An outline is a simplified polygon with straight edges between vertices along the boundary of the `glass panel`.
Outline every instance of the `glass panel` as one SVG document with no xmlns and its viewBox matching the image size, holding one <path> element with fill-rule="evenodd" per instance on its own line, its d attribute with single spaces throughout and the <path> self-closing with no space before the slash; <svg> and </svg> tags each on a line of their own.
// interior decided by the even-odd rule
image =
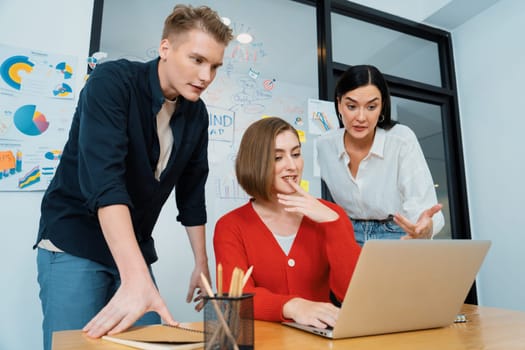
<svg viewBox="0 0 525 350">
<path fill-rule="evenodd" d="M 209 141 L 208 156 L 210 164 L 210 174 L 207 182 L 208 220 L 212 225 L 225 212 L 246 202 L 248 197 L 238 185 L 235 177 L 234 168 L 235 155 L 243 133 L 247 126 L 263 116 L 280 116 L 306 133 L 302 151 L 306 161 L 303 176 L 311 195 L 320 196 L 320 180 L 314 173 L 313 142 L 314 137 L 309 135 L 307 109 L 308 98 L 318 98 L 318 79 L 316 13 L 315 7 L 293 1 L 273 0 L 191 0 L 185 2 L 195 6 L 207 5 L 229 20 L 235 36 L 244 33 L 250 34 L 253 40 L 247 44 L 234 39 L 225 51 L 223 65 L 219 70 L 214 81 L 201 97 L 208 107 L 209 117 Z M 123 11 L 123 1 L 105 0 L 103 12 L 100 51 L 108 53 L 107 60 L 126 58 L 133 60 L 147 61 L 157 57 L 164 19 L 171 11 L 176 3 L 171 0 L 127 0 Z"/>
<path fill-rule="evenodd" d="M 235 35 L 245 32 L 253 35 L 253 41 L 242 46 L 236 41 L 232 42 L 226 52 L 224 66 L 220 71 L 241 71 L 247 74 L 251 69 L 261 75 L 274 77 L 280 81 L 299 84 L 313 89 L 317 93 L 309 98 L 317 97 L 318 85 L 317 62 L 317 40 L 315 7 L 298 3 L 294 1 L 270 0 L 204 0 L 198 1 L 190 0 L 183 3 L 195 6 L 206 5 L 214 9 L 222 16 L 229 18 Z M 109 59 L 126 58 L 133 60 L 148 60 L 156 57 L 164 20 L 176 3 L 170 0 L 145 1 L 141 0 L 126 0 L 124 12 L 121 1 L 108 0 L 104 2 L 100 50 L 109 54 Z M 304 25 L 310 23 L 315 25 Z"/>
<path fill-rule="evenodd" d="M 446 171 L 446 164 L 443 137 L 441 106 L 439 106 L 392 96 L 392 118 L 409 127 L 414 131 L 417 136 L 430 169 L 436 187 L 436 191 L 439 203 L 443 204 L 443 212 L 445 219 L 445 225 L 441 232 L 438 234 L 437 238 L 451 238 L 450 213 L 448 194 L 448 185 Z"/>
<path fill-rule="evenodd" d="M 383 73 L 438 86 L 442 86 L 440 71 L 438 48 L 437 43 L 401 33 L 396 31 L 341 15 L 332 12 L 331 18 L 332 24 L 332 36 L 333 58 L 335 62 L 349 65 L 370 64 L 377 66 Z"/>
</svg>

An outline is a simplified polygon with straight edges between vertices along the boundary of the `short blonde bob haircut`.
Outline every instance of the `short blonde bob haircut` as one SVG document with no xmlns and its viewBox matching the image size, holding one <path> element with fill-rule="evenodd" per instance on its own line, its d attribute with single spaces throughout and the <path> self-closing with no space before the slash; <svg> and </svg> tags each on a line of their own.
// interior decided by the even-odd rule
<svg viewBox="0 0 525 350">
<path fill-rule="evenodd" d="M 238 182 L 245 192 L 256 199 L 265 200 L 269 200 L 272 195 L 273 174 L 275 162 L 275 141 L 277 136 L 285 131 L 290 131 L 296 135 L 299 142 L 299 136 L 297 130 L 290 124 L 281 118 L 275 117 L 268 117 L 257 121 L 252 124 L 247 128 L 242 137 L 236 159 L 235 169 Z"/>
</svg>

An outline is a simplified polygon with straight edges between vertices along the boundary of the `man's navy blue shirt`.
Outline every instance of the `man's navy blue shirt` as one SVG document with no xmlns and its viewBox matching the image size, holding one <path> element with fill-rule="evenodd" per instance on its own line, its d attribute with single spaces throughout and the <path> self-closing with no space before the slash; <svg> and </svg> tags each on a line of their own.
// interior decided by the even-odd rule
<svg viewBox="0 0 525 350">
<path fill-rule="evenodd" d="M 164 101 L 158 75 L 158 59 L 146 63 L 132 62 L 125 60 L 112 61 L 98 65 L 91 74 L 81 92 L 69 135 L 56 173 L 43 198 L 37 243 L 42 239 L 49 239 L 57 247 L 70 254 L 96 261 L 109 266 L 116 266 L 104 238 L 97 216 L 97 209 L 108 205 L 123 204 L 129 207 L 136 237 L 146 262 L 150 264 L 158 259 L 151 235 L 161 209 L 174 187 L 178 212 L 177 220 L 187 227 L 206 224 L 205 193 L 205 183 L 209 172 L 207 155 L 208 135 L 208 114 L 202 99 L 192 103 L 179 95 L 176 110 L 170 122 L 174 138 L 173 149 L 168 163 L 158 182 L 154 174 L 159 155 L 159 143 L 156 131 L 156 116 Z"/>
</svg>

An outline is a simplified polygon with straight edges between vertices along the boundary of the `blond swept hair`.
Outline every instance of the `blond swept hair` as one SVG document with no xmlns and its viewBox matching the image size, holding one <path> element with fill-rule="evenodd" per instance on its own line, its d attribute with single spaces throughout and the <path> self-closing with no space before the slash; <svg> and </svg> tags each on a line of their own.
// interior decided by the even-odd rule
<svg viewBox="0 0 525 350">
<path fill-rule="evenodd" d="M 190 5 L 182 5 L 180 4 L 175 6 L 171 14 L 165 19 L 163 32 L 162 33 L 162 39 L 170 39 L 170 36 L 185 33 L 193 29 L 199 29 L 209 34 L 218 42 L 227 46 L 233 38 L 232 29 L 225 24 L 217 12 L 206 6 L 193 7 Z"/>
</svg>

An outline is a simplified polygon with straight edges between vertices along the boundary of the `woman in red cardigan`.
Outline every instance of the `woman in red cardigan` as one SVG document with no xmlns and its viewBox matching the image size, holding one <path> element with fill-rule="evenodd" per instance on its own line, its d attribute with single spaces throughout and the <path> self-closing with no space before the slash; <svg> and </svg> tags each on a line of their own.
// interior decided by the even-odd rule
<svg viewBox="0 0 525 350">
<path fill-rule="evenodd" d="M 304 165 L 298 133 L 290 124 L 279 118 L 273 117 L 262 119 L 250 125 L 243 135 L 236 160 L 236 174 L 239 184 L 252 197 L 248 203 L 226 214 L 217 221 L 213 238 L 216 262 L 223 266 L 224 285 L 229 286 L 233 268 L 238 267 L 245 271 L 252 265 L 254 270 L 244 289 L 248 293 L 254 293 L 254 315 L 256 319 L 271 321 L 293 320 L 299 323 L 319 327 L 334 326 L 339 309 L 333 302 L 341 301 L 344 296 L 361 250 L 355 240 L 352 224 L 342 208 L 333 203 L 311 196 L 299 186 Z"/>
</svg>

